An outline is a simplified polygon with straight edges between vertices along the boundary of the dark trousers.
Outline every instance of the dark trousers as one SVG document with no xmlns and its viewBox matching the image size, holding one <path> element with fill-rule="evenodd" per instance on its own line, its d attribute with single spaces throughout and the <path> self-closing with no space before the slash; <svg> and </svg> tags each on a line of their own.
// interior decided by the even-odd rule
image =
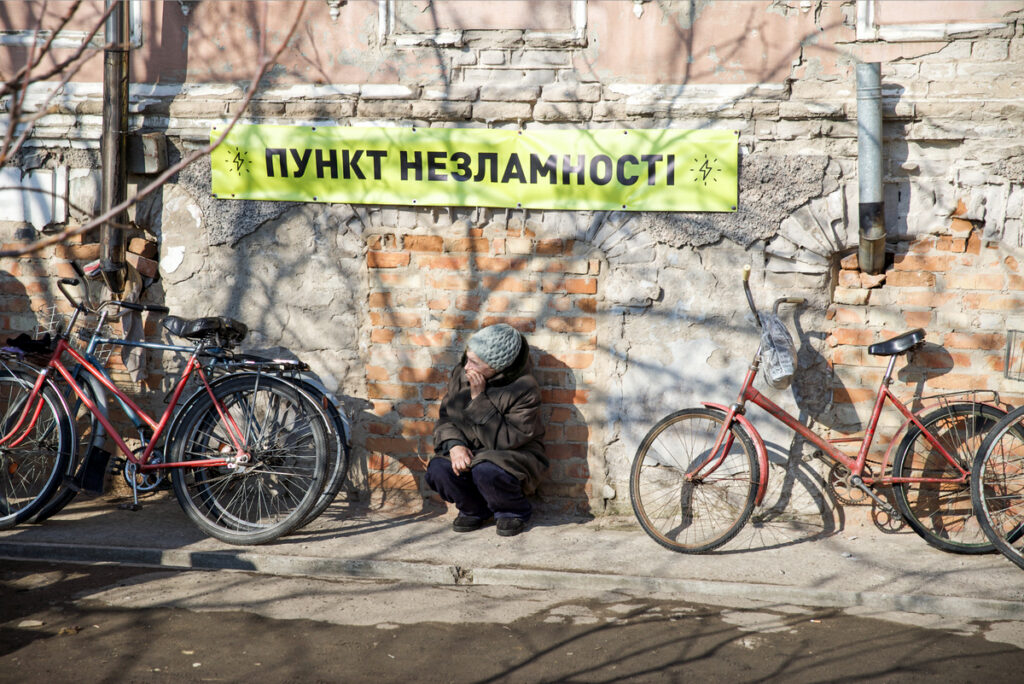
<svg viewBox="0 0 1024 684">
<path fill-rule="evenodd" d="M 479 462 L 467 472 L 456 475 L 449 460 L 444 458 L 434 458 L 429 462 L 426 475 L 426 483 L 446 501 L 454 504 L 461 514 L 486 519 L 491 517 L 500 518 L 506 517 L 528 519 L 532 511 L 532 506 L 525 496 L 518 479 L 497 465 L 486 461 Z"/>
</svg>

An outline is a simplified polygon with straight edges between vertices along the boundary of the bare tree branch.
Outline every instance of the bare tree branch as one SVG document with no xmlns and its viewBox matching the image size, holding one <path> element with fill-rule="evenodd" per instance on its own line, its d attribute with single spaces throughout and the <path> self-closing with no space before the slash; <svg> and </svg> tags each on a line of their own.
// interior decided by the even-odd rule
<svg viewBox="0 0 1024 684">
<path fill-rule="evenodd" d="M 26 65 L 0 86 L 0 99 L 11 94 L 8 128 L 5 133 L 3 142 L 0 146 L 0 166 L 4 165 L 19 149 L 39 117 L 46 113 L 53 98 L 82 67 L 86 60 L 80 58 L 88 51 L 97 52 L 99 48 L 88 48 L 91 42 L 115 7 L 111 4 L 93 26 L 79 47 L 68 57 L 44 72 L 33 73 L 45 57 L 52 52 L 52 45 L 59 33 L 70 21 L 80 4 L 80 0 L 76 0 L 73 7 L 62 18 L 57 29 L 53 31 L 37 55 L 34 42 Z M 40 104 L 36 115 L 16 143 L 12 139 L 22 119 L 24 104 L 30 85 L 47 80 L 58 73 L 64 76 L 61 81 Z"/>
<path fill-rule="evenodd" d="M 197 160 L 208 155 L 220 145 L 241 117 L 258 90 L 261 81 L 271 67 L 275 64 L 290 42 L 297 29 L 307 1 L 303 0 L 289 29 L 281 43 L 272 55 L 268 56 L 261 50 L 261 57 L 257 73 L 243 97 L 237 112 L 214 142 L 190 154 L 164 171 L 151 183 L 131 197 L 85 223 L 16 249 L 0 251 L 0 257 L 15 257 L 30 254 L 96 228 L 118 214 L 146 197 L 164 184 L 183 169 Z"/>
</svg>

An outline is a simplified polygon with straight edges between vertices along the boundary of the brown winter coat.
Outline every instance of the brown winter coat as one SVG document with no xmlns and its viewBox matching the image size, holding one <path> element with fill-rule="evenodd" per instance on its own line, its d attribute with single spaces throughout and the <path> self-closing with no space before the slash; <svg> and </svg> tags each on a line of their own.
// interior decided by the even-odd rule
<svg viewBox="0 0 1024 684">
<path fill-rule="evenodd" d="M 471 399 L 469 384 L 464 371 L 465 355 L 452 373 L 434 432 L 435 457 L 448 458 L 451 447 L 459 443 L 467 447 L 473 452 L 471 466 L 483 461 L 492 462 L 518 478 L 527 494 L 535 490 L 541 476 L 549 465 L 542 440 L 545 430 L 541 415 L 541 394 L 539 386 L 533 375 L 528 343 L 523 339 L 520 351 L 512 365 L 488 380 L 485 390 L 475 399 Z"/>
</svg>

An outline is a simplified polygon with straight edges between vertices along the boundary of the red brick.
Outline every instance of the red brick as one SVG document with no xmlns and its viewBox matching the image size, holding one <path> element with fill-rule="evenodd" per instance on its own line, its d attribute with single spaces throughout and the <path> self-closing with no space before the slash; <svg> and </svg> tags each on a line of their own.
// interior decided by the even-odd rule
<svg viewBox="0 0 1024 684">
<path fill-rule="evenodd" d="M 585 445 L 577 444 L 547 444 L 545 451 L 547 457 L 552 460 L 565 460 L 576 459 L 585 460 L 587 455 L 587 450 Z"/>
<path fill-rule="evenodd" d="M 434 428 L 434 423 L 429 421 L 407 421 L 402 421 L 402 427 L 401 434 L 406 437 L 419 436 L 429 436 L 433 434 Z"/>
<path fill-rule="evenodd" d="M 946 251 L 956 253 L 964 253 L 966 250 L 966 239 L 947 236 L 942 236 L 937 238 L 935 247 L 937 251 Z"/>
<path fill-rule="evenodd" d="M 411 439 L 380 437 L 368 437 L 365 442 L 365 447 L 369 450 L 381 452 L 386 454 L 409 453 L 417 453 L 419 449 L 419 444 L 418 440 Z"/>
<path fill-rule="evenodd" d="M 871 330 L 857 329 L 837 328 L 831 332 L 830 338 L 834 340 L 834 344 L 844 345 L 865 346 L 872 344 L 875 340 L 874 334 Z"/>
<path fill-rule="evenodd" d="M 444 242 L 442 237 L 438 236 L 420 236 L 406 235 L 403 239 L 403 245 L 404 249 L 411 251 L 441 252 L 443 250 Z"/>
<path fill-rule="evenodd" d="M 464 276 L 428 274 L 427 279 L 427 283 L 428 287 L 443 290 L 469 290 L 473 288 L 472 282 Z"/>
<path fill-rule="evenodd" d="M 844 270 L 840 270 L 838 277 L 838 284 L 840 287 L 851 288 L 861 288 L 860 271 Z"/>
<path fill-rule="evenodd" d="M 948 373 L 932 378 L 928 379 L 927 383 L 929 387 L 936 389 L 951 390 L 983 390 L 989 388 L 990 375 L 972 375 L 953 373 Z"/>
<path fill-rule="evenodd" d="M 510 308 L 512 301 L 510 298 L 503 296 L 493 296 L 489 298 L 486 310 L 490 312 L 505 312 Z"/>
<path fill-rule="evenodd" d="M 425 413 L 423 405 L 418 403 L 407 403 L 399 405 L 396 409 L 400 416 L 407 418 L 420 418 L 424 417 Z"/>
<path fill-rule="evenodd" d="M 957 296 L 951 293 L 942 293 L 923 291 L 911 291 L 899 293 L 900 305 L 911 307 L 934 308 L 941 308 L 953 300 Z"/>
<path fill-rule="evenodd" d="M 875 395 L 875 390 L 842 387 L 833 389 L 833 401 L 837 403 L 852 404 L 870 401 L 874 399 Z"/>
<path fill-rule="evenodd" d="M 932 316 L 931 312 L 909 312 L 904 312 L 904 317 L 908 327 L 925 327 L 930 323 Z"/>
<path fill-rule="evenodd" d="M 418 257 L 417 264 L 422 268 L 441 270 L 446 270 L 467 271 L 470 266 L 470 261 L 468 256 L 432 256 L 430 257 Z"/>
<path fill-rule="evenodd" d="M 371 324 L 377 327 L 396 327 L 409 328 L 420 327 L 422 324 L 422 318 L 415 314 L 395 312 L 377 313 L 379 312 L 369 312 Z"/>
<path fill-rule="evenodd" d="M 367 429 L 369 433 L 377 435 L 387 435 L 391 433 L 392 429 L 391 424 L 372 422 L 367 424 Z"/>
<path fill-rule="evenodd" d="M 368 295 L 368 304 L 369 308 L 385 308 L 391 306 L 391 293 L 375 292 Z"/>
<path fill-rule="evenodd" d="M 566 293 L 575 294 L 596 294 L 597 290 L 597 278 L 569 278 L 564 281 Z"/>
<path fill-rule="evenodd" d="M 449 300 L 445 298 L 435 298 L 427 301 L 427 305 L 430 310 L 435 311 L 439 311 L 444 310 L 448 308 L 450 304 Z"/>
<path fill-rule="evenodd" d="M 417 346 L 438 347 L 448 346 L 452 342 L 452 337 L 451 333 L 414 333 L 408 335 L 408 343 Z"/>
<path fill-rule="evenodd" d="M 455 303 L 456 308 L 463 311 L 475 311 L 479 310 L 481 303 L 481 297 L 474 295 L 463 295 L 456 298 Z"/>
<path fill-rule="evenodd" d="M 1020 310 L 1024 305 L 1024 301 L 1019 297 L 1007 295 L 975 294 L 965 294 L 963 300 L 966 306 L 971 310 L 1006 311 L 1011 311 Z"/>
<path fill-rule="evenodd" d="M 367 264 L 369 268 L 395 268 L 408 266 L 410 262 L 410 254 L 402 252 L 397 253 L 385 252 L 371 251 L 367 253 Z"/>
<path fill-rule="evenodd" d="M 480 237 L 472 237 L 468 238 L 459 238 L 449 239 L 445 241 L 446 250 L 450 252 L 465 252 L 484 253 L 488 252 L 490 246 L 488 239 Z"/>
<path fill-rule="evenodd" d="M 994 350 L 1003 348 L 1005 344 L 1005 336 L 1000 334 L 986 334 L 950 333 L 943 338 L 943 346 L 955 349 L 971 349 Z"/>
<path fill-rule="evenodd" d="M 516 292 L 522 293 L 536 291 L 536 285 L 533 281 L 527 278 L 521 278 L 510 276 L 501 277 L 495 276 L 486 276 L 481 279 L 481 283 L 483 287 L 490 290 Z"/>
<path fill-rule="evenodd" d="M 556 332 L 576 333 L 596 331 L 596 319 L 589 317 L 580 317 L 578 318 L 550 318 L 545 323 L 546 327 Z"/>
<path fill-rule="evenodd" d="M 837 307 L 835 310 L 834 319 L 836 323 L 844 325 L 855 324 L 864 324 L 864 314 L 861 310 L 842 307 Z"/>
<path fill-rule="evenodd" d="M 568 408 L 554 407 L 550 409 L 548 421 L 552 423 L 563 423 L 573 418 L 573 410 Z"/>
<path fill-rule="evenodd" d="M 576 300 L 576 306 L 581 312 L 588 313 L 595 313 L 597 310 L 597 300 L 593 298 L 581 298 Z"/>
<path fill-rule="evenodd" d="M 901 271 L 891 270 L 886 272 L 886 285 L 892 287 L 934 287 L 936 279 L 934 273 L 915 271 Z"/>
<path fill-rule="evenodd" d="M 368 380 L 383 381 L 390 379 L 390 374 L 384 367 L 368 365 L 366 367 L 366 377 Z"/>
<path fill-rule="evenodd" d="M 958 290 L 999 290 L 1003 289 L 1005 280 L 1003 274 L 993 274 L 975 273 L 973 274 L 950 274 L 946 276 L 945 281 L 947 288 Z"/>
<path fill-rule="evenodd" d="M 393 340 L 395 334 L 394 331 L 383 329 L 375 329 L 371 331 L 371 343 L 388 344 Z"/>
<path fill-rule="evenodd" d="M 545 354 L 540 357 L 538 364 L 541 367 L 559 367 L 563 366 L 574 369 L 582 369 L 589 368 L 594 359 L 594 355 L 586 353 L 577 353 L 575 354 Z"/>
<path fill-rule="evenodd" d="M 421 395 L 424 400 L 431 401 L 441 399 L 445 394 L 445 387 L 439 386 L 423 385 L 421 391 Z"/>
<path fill-rule="evenodd" d="M 545 403 L 558 404 L 584 404 L 588 402 L 589 390 L 546 389 L 548 390 L 542 390 L 542 399 Z"/>
<path fill-rule="evenodd" d="M 431 368 L 420 368 L 402 367 L 399 372 L 399 381 L 406 383 L 435 383 L 444 382 L 447 378 L 447 374 L 439 370 Z"/>
<path fill-rule="evenodd" d="M 406 399 L 415 398 L 418 394 L 416 386 L 392 383 L 376 382 L 367 382 L 368 397 L 372 399 Z"/>
<path fill-rule="evenodd" d="M 391 412 L 393 407 L 390 401 L 374 400 L 370 402 L 373 406 L 372 411 L 374 415 L 381 416 L 387 415 Z"/>
<path fill-rule="evenodd" d="M 526 260 L 519 258 L 493 257 L 477 257 L 473 262 L 475 267 L 482 271 L 495 272 L 518 271 L 524 270 L 527 264 Z"/>
<path fill-rule="evenodd" d="M 535 254 L 542 255 L 554 255 L 569 254 L 573 251 L 574 240 L 568 240 L 564 241 L 560 239 L 543 239 L 536 241 L 534 248 Z"/>
<path fill-rule="evenodd" d="M 524 333 L 534 332 L 536 329 L 536 319 L 532 318 L 513 317 L 503 316 L 487 316 L 481 322 L 481 328 L 500 323 L 505 323 Z"/>
<path fill-rule="evenodd" d="M 588 442 L 590 435 L 590 428 L 586 425 L 567 425 L 565 428 L 565 433 L 567 440 L 575 442 Z"/>
</svg>

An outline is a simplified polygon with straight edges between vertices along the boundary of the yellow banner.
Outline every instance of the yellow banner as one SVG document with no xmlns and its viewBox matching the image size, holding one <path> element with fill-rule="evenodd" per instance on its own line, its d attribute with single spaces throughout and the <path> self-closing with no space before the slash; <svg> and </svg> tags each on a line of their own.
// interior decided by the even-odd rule
<svg viewBox="0 0 1024 684">
<path fill-rule="evenodd" d="M 738 139 L 735 131 L 697 130 L 562 130 L 526 131 L 483 129 L 318 127 L 312 126 L 236 125 L 212 155 L 212 192 L 217 198 L 374 204 L 589 210 L 735 212 L 738 194 Z M 211 141 L 220 136 L 217 128 L 212 129 Z"/>
</svg>

